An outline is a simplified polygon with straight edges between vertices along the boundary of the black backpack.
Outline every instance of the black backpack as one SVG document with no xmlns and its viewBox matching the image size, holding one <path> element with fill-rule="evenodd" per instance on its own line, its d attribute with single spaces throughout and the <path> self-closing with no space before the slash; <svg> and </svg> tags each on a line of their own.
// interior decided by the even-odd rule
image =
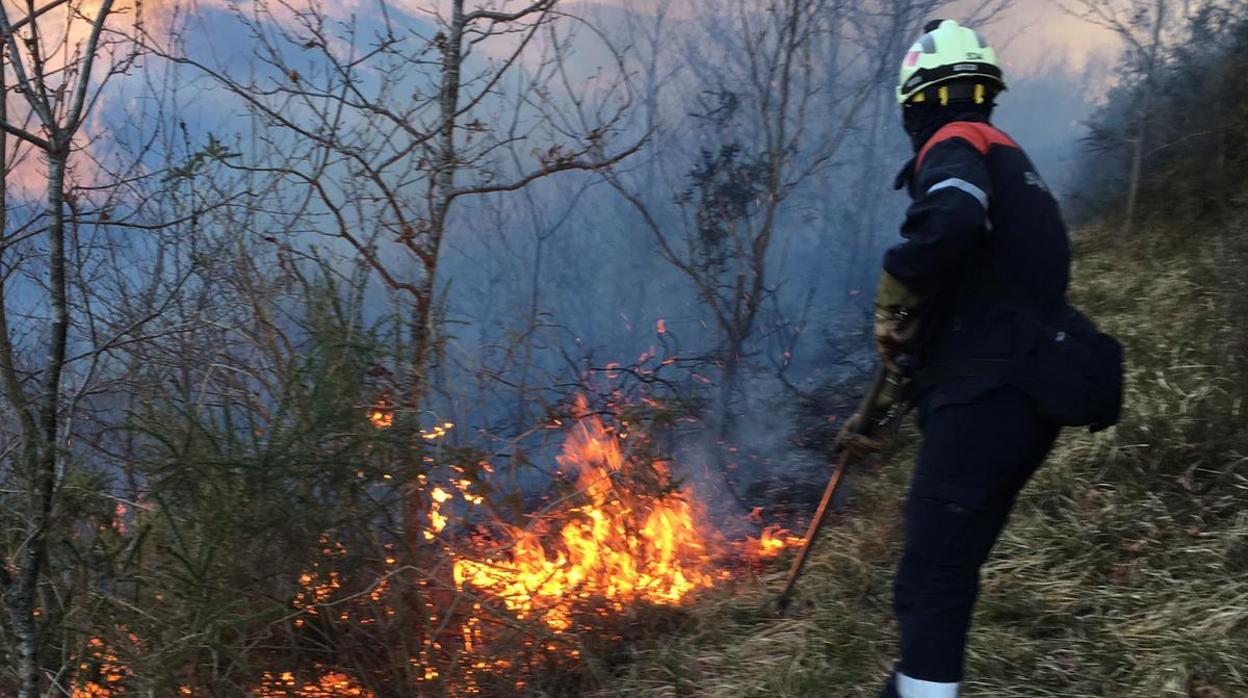
<svg viewBox="0 0 1248 698">
<path fill-rule="evenodd" d="M 920 386 L 929 387 L 956 378 L 993 376 L 1021 388 L 1035 401 L 1040 417 L 1061 426 L 1087 426 L 1093 434 L 1119 422 L 1123 396 L 1124 356 L 1122 345 L 1112 337 L 1099 331 L 1089 319 L 1073 307 L 1064 303 L 1057 312 L 1042 317 L 1029 310 L 1016 310 L 1015 315 L 1023 340 L 1014 357 L 1007 359 L 964 359 L 934 365 L 920 371 L 917 377 Z"/>
<path fill-rule="evenodd" d="M 1063 426 L 1086 426 L 1094 433 L 1116 424 L 1120 419 L 1123 397 L 1124 353 L 1122 345 L 1110 335 L 1100 332 L 1092 322 L 1074 307 L 1066 305 L 1055 315 L 1040 321 L 1022 320 L 1030 338 L 1014 361 L 1015 383 L 1032 396 L 1042 417 Z"/>
</svg>

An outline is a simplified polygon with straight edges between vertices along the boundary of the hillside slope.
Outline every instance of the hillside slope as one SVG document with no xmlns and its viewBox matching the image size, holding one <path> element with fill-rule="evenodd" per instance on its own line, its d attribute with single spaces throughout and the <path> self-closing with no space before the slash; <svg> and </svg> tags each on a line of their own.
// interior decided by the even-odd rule
<svg viewBox="0 0 1248 698">
<path fill-rule="evenodd" d="M 1248 411 L 1245 401 L 1244 323 L 1231 318 L 1244 268 L 1235 260 L 1232 228 L 1213 232 L 1153 226 L 1131 241 L 1114 241 L 1113 229 L 1085 229 L 1078 233 L 1073 301 L 1128 346 L 1128 403 L 1122 425 L 1098 436 L 1068 429 L 1046 465 L 1027 488 L 986 569 L 968 661 L 967 697 L 1244 698 L 1248 695 Z M 605 696 L 803 696 L 873 698 L 894 654 L 889 585 L 900 533 L 900 507 L 917 435 L 908 434 L 905 446 L 876 474 L 857 472 L 854 510 L 828 529 L 801 583 L 802 606 L 785 618 L 775 618 L 764 607 L 783 577 L 783 561 L 766 577 L 743 582 L 698 606 L 679 631 L 638 648 Z"/>
</svg>

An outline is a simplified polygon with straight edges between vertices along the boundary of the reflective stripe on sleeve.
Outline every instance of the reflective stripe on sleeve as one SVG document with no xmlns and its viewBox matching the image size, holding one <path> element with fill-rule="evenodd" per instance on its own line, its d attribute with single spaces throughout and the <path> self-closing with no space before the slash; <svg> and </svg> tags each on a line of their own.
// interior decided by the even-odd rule
<svg viewBox="0 0 1248 698">
<path fill-rule="evenodd" d="M 958 698 L 960 683 L 940 683 L 915 679 L 898 672 L 896 676 L 897 682 L 896 687 L 901 698 Z"/>
<path fill-rule="evenodd" d="M 955 188 L 973 196 L 986 210 L 988 207 L 988 196 L 983 190 L 971 183 L 958 178 L 949 178 L 930 187 L 927 193 L 931 194 L 937 191 L 948 188 Z"/>
</svg>

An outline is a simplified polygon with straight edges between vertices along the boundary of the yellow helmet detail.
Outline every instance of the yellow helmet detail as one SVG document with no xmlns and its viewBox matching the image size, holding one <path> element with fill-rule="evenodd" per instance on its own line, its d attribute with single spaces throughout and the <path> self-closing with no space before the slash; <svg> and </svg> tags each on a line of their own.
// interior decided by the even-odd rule
<svg viewBox="0 0 1248 698">
<path fill-rule="evenodd" d="M 902 64 L 896 94 L 899 103 L 904 104 L 934 85 L 967 78 L 979 79 L 982 86 L 975 89 L 974 96 L 978 104 L 984 99 L 982 83 L 993 84 L 997 90 L 1004 90 L 1006 86 L 995 52 L 977 32 L 952 20 L 937 20 L 928 24 L 924 35 L 909 49 Z M 949 98 L 947 90 L 940 95 L 941 103 L 946 104 Z"/>
</svg>

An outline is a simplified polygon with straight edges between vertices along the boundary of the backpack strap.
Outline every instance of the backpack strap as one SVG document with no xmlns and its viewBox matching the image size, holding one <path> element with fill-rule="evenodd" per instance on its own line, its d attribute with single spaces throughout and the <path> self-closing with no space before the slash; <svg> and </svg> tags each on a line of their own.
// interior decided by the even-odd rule
<svg viewBox="0 0 1248 698">
<path fill-rule="evenodd" d="M 991 147 L 997 145 L 1018 148 L 1018 144 L 1003 132 L 986 123 L 960 121 L 947 124 L 937 131 L 921 149 L 914 162 L 915 173 L 918 173 L 928 152 L 936 145 L 942 142 L 956 138 L 962 139 L 970 144 L 983 155 L 987 154 Z"/>
</svg>

